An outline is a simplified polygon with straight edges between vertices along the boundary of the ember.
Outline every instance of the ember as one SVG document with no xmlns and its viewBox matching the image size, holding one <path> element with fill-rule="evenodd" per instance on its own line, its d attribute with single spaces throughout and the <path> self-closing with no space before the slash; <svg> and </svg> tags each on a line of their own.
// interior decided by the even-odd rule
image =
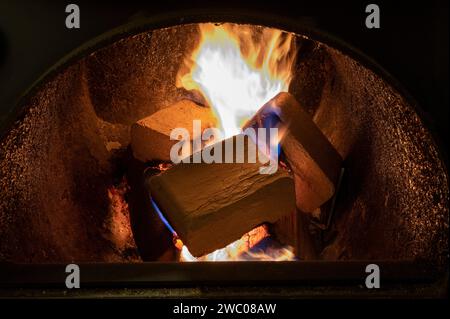
<svg viewBox="0 0 450 319">
<path fill-rule="evenodd" d="M 117 185 L 112 185 L 107 191 L 109 202 L 109 213 L 107 218 L 104 223 L 104 234 L 105 238 L 112 242 L 122 254 L 124 256 L 131 261 L 140 261 L 138 255 L 132 234 L 129 216 L 129 206 L 125 199 L 125 195 L 129 190 L 129 185 L 124 177 Z"/>
</svg>

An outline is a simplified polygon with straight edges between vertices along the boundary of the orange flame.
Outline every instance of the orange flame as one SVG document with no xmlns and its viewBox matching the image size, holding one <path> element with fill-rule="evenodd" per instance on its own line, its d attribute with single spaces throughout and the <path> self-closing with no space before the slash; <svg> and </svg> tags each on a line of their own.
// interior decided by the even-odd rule
<svg viewBox="0 0 450 319">
<path fill-rule="evenodd" d="M 219 26 L 212 24 L 200 24 L 200 44 L 185 61 L 177 76 L 177 86 L 190 90 L 196 90 L 200 92 L 211 107 L 219 121 L 221 130 L 225 139 L 240 133 L 242 127 L 257 111 L 264 104 L 280 92 L 287 91 L 292 77 L 291 73 L 296 54 L 293 48 L 293 35 L 275 29 L 229 24 L 223 24 Z"/>
<path fill-rule="evenodd" d="M 222 132 L 222 138 L 228 138 L 240 133 L 243 125 L 254 116 L 263 105 L 280 92 L 287 92 L 292 78 L 292 68 L 294 64 L 296 54 L 293 35 L 279 30 L 252 26 L 228 24 L 200 24 L 200 42 L 190 55 L 186 57 L 177 75 L 176 85 L 190 91 L 194 90 L 200 93 L 218 118 L 219 128 Z M 282 260 L 294 260 L 295 256 L 292 248 L 288 246 L 266 251 L 252 253 L 248 251 L 264 238 L 270 236 L 266 227 L 260 226 L 245 235 L 240 239 L 219 250 L 198 258 L 193 257 L 186 246 L 179 239 L 175 239 L 175 245 L 181 252 L 180 261 L 188 261 L 265 260 L 277 261 Z M 249 258 L 243 257 L 244 252 Z"/>
</svg>

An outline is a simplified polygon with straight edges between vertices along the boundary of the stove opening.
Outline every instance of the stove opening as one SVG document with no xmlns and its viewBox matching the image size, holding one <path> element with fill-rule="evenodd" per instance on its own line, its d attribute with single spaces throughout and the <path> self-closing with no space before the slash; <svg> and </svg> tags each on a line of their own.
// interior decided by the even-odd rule
<svg viewBox="0 0 450 319">
<path fill-rule="evenodd" d="M 219 261 L 390 260 L 426 259 L 444 264 L 448 250 L 448 186 L 447 173 L 437 147 L 409 100 L 372 67 L 354 56 L 305 34 L 294 33 L 259 25 L 228 23 L 196 23 L 151 30 L 114 40 L 57 68 L 23 97 L 16 120 L 2 132 L 0 148 L 0 260 L 29 263 L 168 261 L 172 262 Z"/>
</svg>

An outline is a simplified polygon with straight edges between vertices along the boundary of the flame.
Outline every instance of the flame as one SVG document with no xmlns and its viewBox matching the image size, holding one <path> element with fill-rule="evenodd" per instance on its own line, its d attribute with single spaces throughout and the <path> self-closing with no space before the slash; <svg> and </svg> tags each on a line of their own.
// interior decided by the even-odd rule
<svg viewBox="0 0 450 319">
<path fill-rule="evenodd" d="M 228 138 L 241 132 L 241 127 L 268 101 L 280 92 L 287 91 L 292 77 L 291 72 L 296 55 L 293 49 L 293 36 L 280 30 L 239 25 L 225 24 L 220 25 L 208 24 L 200 24 L 200 43 L 190 56 L 185 59 L 184 63 L 177 76 L 177 86 L 200 92 L 206 101 L 212 108 L 218 120 L 222 134 L 222 138 Z"/>
<path fill-rule="evenodd" d="M 240 239 L 223 248 L 201 257 L 197 258 L 192 255 L 169 223 L 165 218 L 156 203 L 152 199 L 151 201 L 152 205 L 155 209 L 157 213 L 168 229 L 172 232 L 174 245 L 180 252 L 180 256 L 179 260 L 183 262 L 204 261 L 243 261 L 247 260 L 270 261 L 284 261 L 295 260 L 296 258 L 292 247 L 288 246 L 274 247 L 269 246 L 265 247 L 261 247 L 255 251 L 254 248 L 264 241 L 264 239 L 271 238 L 271 236 L 266 225 L 262 225 L 255 228 L 241 237 Z"/>
<path fill-rule="evenodd" d="M 263 239 L 271 237 L 266 227 L 263 225 L 257 227 L 243 236 L 238 240 L 221 249 L 219 249 L 209 254 L 197 258 L 191 255 L 186 245 L 181 245 L 181 249 L 179 245 L 181 241 L 177 240 L 177 247 L 181 250 L 180 257 L 180 261 L 186 262 L 205 261 L 246 261 L 250 260 L 259 261 L 284 261 L 295 260 L 295 256 L 292 247 L 288 246 L 279 248 L 273 248 L 261 249 L 253 253 L 251 248 L 255 248 Z"/>
<path fill-rule="evenodd" d="M 293 35 L 275 29 L 229 24 L 199 24 L 200 34 L 200 42 L 190 55 L 186 57 L 177 75 L 176 85 L 196 94 L 200 93 L 206 102 L 212 109 L 218 120 L 223 139 L 228 138 L 240 133 L 243 127 L 257 112 L 268 101 L 281 92 L 287 92 L 292 78 L 292 70 L 296 54 Z M 219 250 L 198 258 L 193 257 L 186 246 L 178 238 L 174 237 L 174 244 L 180 251 L 180 261 L 216 261 L 267 260 L 274 261 L 295 259 L 292 247 L 287 246 L 262 248 L 258 251 L 252 250 L 266 238 L 271 238 L 266 226 L 259 226 L 246 234 L 240 239 Z M 279 140 L 269 142 L 278 144 Z"/>
</svg>

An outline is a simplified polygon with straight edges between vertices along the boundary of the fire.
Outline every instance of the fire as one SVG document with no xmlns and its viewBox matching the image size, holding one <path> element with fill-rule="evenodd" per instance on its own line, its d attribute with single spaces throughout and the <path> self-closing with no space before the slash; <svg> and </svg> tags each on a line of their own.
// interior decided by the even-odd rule
<svg viewBox="0 0 450 319">
<path fill-rule="evenodd" d="M 188 262 L 201 261 L 247 261 L 251 260 L 258 261 L 285 261 L 294 260 L 295 258 L 292 247 L 257 247 L 262 243 L 264 239 L 270 239 L 270 234 L 265 226 L 259 226 L 246 234 L 236 241 L 223 248 L 201 257 L 197 258 L 191 255 L 187 247 L 182 244 L 180 240 L 176 240 L 176 246 L 181 250 L 180 257 L 180 261 Z"/>
<path fill-rule="evenodd" d="M 281 92 L 287 92 L 292 76 L 292 70 L 296 54 L 293 35 L 275 29 L 229 24 L 200 24 L 200 42 L 190 55 L 186 57 L 177 75 L 176 85 L 190 91 L 200 93 L 216 115 L 223 140 L 240 133 L 243 127 L 257 112 L 268 101 Z M 209 261 L 268 260 L 272 261 L 289 260 L 294 260 L 295 256 L 291 247 L 287 246 L 276 245 L 265 226 L 259 226 L 245 235 L 240 239 L 219 250 L 198 258 L 193 257 L 186 246 L 175 236 L 174 244 L 181 252 L 180 261 Z M 279 140 L 269 142 L 278 144 Z"/>
<path fill-rule="evenodd" d="M 293 35 L 278 30 L 267 28 L 261 29 L 249 26 L 225 24 L 220 25 L 208 24 L 200 24 L 200 44 L 185 61 L 177 76 L 177 86 L 200 92 L 211 107 L 219 121 L 221 131 L 225 139 L 240 133 L 242 126 L 268 101 L 280 92 L 287 91 L 292 77 L 291 72 L 295 57 Z"/>
</svg>

